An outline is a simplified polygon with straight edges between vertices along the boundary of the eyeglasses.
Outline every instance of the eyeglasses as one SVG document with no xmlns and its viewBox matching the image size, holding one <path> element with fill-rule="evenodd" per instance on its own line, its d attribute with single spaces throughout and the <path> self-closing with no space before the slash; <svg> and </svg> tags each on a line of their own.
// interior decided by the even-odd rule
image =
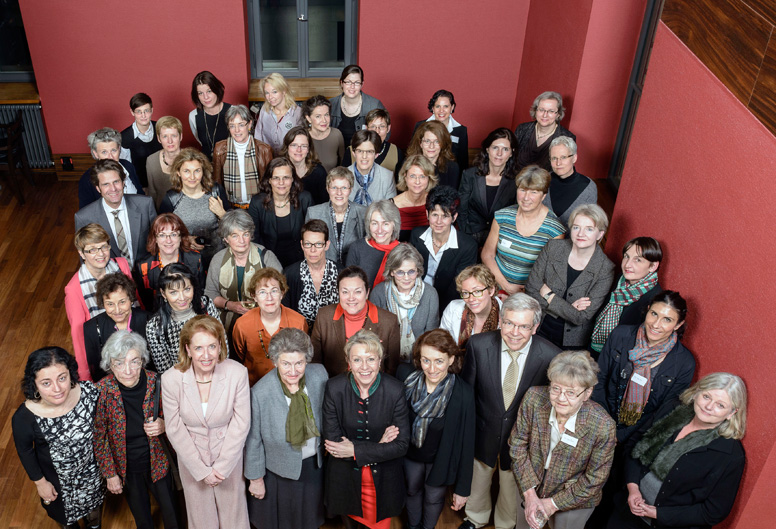
<svg viewBox="0 0 776 529">
<path fill-rule="evenodd" d="M 246 128 L 248 124 L 248 123 L 244 122 L 241 122 L 237 123 L 231 123 L 228 125 L 228 129 L 231 130 L 242 130 Z"/>
<path fill-rule="evenodd" d="M 325 242 L 319 242 L 313 243 L 305 241 L 302 244 L 305 249 L 309 249 L 313 247 L 318 248 L 316 249 L 321 249 L 325 246 Z"/>
<path fill-rule="evenodd" d="M 401 278 L 405 277 L 405 275 L 410 278 L 416 277 L 417 273 L 417 269 L 411 269 L 406 271 L 402 270 L 394 270 L 393 273 L 395 277 Z"/>
<path fill-rule="evenodd" d="M 501 324 L 501 328 L 507 331 L 510 331 L 516 328 L 519 332 L 529 332 L 533 329 L 533 325 L 524 325 L 526 324 L 520 325 L 516 324 L 508 320 L 502 320 Z"/>
<path fill-rule="evenodd" d="M 289 148 L 295 150 L 302 150 L 304 151 L 309 150 L 309 145 L 305 144 L 301 144 L 293 143 L 289 145 Z"/>
<path fill-rule="evenodd" d="M 92 255 L 98 253 L 109 253 L 110 251 L 110 246 L 108 245 L 103 245 L 96 248 L 88 249 L 89 250 L 85 249 L 84 248 L 83 253 L 90 255 Z"/>
<path fill-rule="evenodd" d="M 538 113 L 548 115 L 553 115 L 558 113 L 558 110 L 548 109 L 537 108 L 535 113 Z"/>
<path fill-rule="evenodd" d="M 409 180 L 413 180 L 417 182 L 420 182 L 428 179 L 429 178 L 427 175 L 423 174 L 421 175 L 408 175 L 405 177 Z"/>
<path fill-rule="evenodd" d="M 152 113 L 152 109 L 141 109 L 139 108 L 135 110 L 132 112 L 136 115 L 149 115 Z"/>
<path fill-rule="evenodd" d="M 575 400 L 581 396 L 587 389 L 584 389 L 578 393 L 577 393 L 572 390 L 564 390 L 560 387 L 556 385 L 552 385 L 549 389 L 550 393 L 555 396 L 559 396 L 562 394 L 570 401 Z"/>
<path fill-rule="evenodd" d="M 128 367 L 133 371 L 140 369 L 143 365 L 142 359 L 134 359 L 128 363 L 124 361 L 115 360 L 111 362 L 111 368 L 114 370 L 123 370 Z"/>
<path fill-rule="evenodd" d="M 369 131 L 370 130 L 379 131 L 385 131 L 388 129 L 388 125 L 384 124 L 373 124 L 368 126 Z"/>
<path fill-rule="evenodd" d="M 354 81 L 346 80 L 341 82 L 347 86 L 361 87 L 363 83 L 360 81 Z"/>
<path fill-rule="evenodd" d="M 278 177 L 274 176 L 270 178 L 271 181 L 275 183 L 279 183 L 288 182 L 293 180 L 293 176 L 284 176 Z"/>
<path fill-rule="evenodd" d="M 441 142 L 437 139 L 432 140 L 428 139 L 424 139 L 420 141 L 423 145 L 430 146 L 439 146 Z"/>
<path fill-rule="evenodd" d="M 160 232 L 156 234 L 156 238 L 159 239 L 170 239 L 175 240 L 180 238 L 180 233 L 178 232 L 172 232 L 168 233 Z"/>
<path fill-rule="evenodd" d="M 478 298 L 482 297 L 484 292 L 486 292 L 487 288 L 482 288 L 484 289 L 477 289 L 470 292 L 468 291 L 461 291 L 459 296 L 463 299 L 467 299 L 471 296 Z"/>
<path fill-rule="evenodd" d="M 274 288 L 268 291 L 266 290 L 259 290 L 257 293 L 257 297 L 260 299 L 264 299 L 268 297 L 270 295 L 274 298 L 279 296 L 281 292 L 279 288 Z"/>
<path fill-rule="evenodd" d="M 562 162 L 574 156 L 572 155 L 567 155 L 565 156 L 555 157 L 551 157 L 550 160 L 553 163 Z"/>
<path fill-rule="evenodd" d="M 371 156 L 375 155 L 375 150 L 367 150 L 357 149 L 356 148 L 355 153 L 360 156 Z"/>
<path fill-rule="evenodd" d="M 329 189 L 331 192 L 335 193 L 344 192 L 342 193 L 349 192 L 351 188 L 350 186 L 330 186 Z"/>
</svg>

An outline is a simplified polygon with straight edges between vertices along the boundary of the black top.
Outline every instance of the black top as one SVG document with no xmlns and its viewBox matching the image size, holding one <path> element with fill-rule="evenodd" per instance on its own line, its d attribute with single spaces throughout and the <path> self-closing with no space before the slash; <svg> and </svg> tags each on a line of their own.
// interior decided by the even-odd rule
<svg viewBox="0 0 776 529">
<path fill-rule="evenodd" d="M 104 311 L 83 324 L 84 340 L 87 361 L 92 378 L 95 383 L 108 374 L 100 368 L 101 354 L 102 349 L 109 337 L 116 332 L 115 323 Z M 151 313 L 138 308 L 133 308 L 129 324 L 130 329 L 146 339 L 146 325 Z M 148 369 L 154 370 L 152 362 Z"/>
<path fill-rule="evenodd" d="M 304 257 L 299 240 L 299 238 L 294 238 L 293 224 L 290 214 L 282 217 L 277 217 L 277 244 L 274 251 L 284 268 Z"/>
<path fill-rule="evenodd" d="M 197 137 L 202 146 L 201 150 L 211 161 L 215 144 L 222 140 L 228 139 L 229 135 L 228 129 L 225 118 L 227 110 L 232 106 L 229 103 L 223 102 L 222 110 L 216 115 L 210 115 L 205 113 L 203 109 L 197 109 L 195 119 L 197 130 Z"/>
<path fill-rule="evenodd" d="M 302 179 L 303 189 L 311 194 L 313 201 L 313 205 L 323 204 L 329 201 L 329 196 L 326 187 L 326 180 L 327 174 L 326 170 L 322 164 L 319 163 Z"/>
<path fill-rule="evenodd" d="M 312 198 L 309 192 L 303 191 L 298 194 L 299 207 L 295 209 L 293 201 L 290 205 L 290 213 L 283 222 L 276 216 L 274 204 L 271 199 L 269 210 L 264 205 L 265 193 L 260 193 L 252 197 L 249 205 L 248 212 L 255 224 L 254 241 L 272 252 L 277 256 L 283 267 L 288 266 L 304 258 L 300 243 L 301 237 L 301 231 L 308 208 L 312 206 Z M 281 221 L 286 226 L 283 230 L 285 235 L 281 236 Z"/>
<path fill-rule="evenodd" d="M 146 159 L 152 154 L 162 149 L 162 146 L 154 133 L 151 141 L 145 142 L 141 139 L 135 137 L 132 125 L 121 131 L 122 147 L 130 150 L 133 165 L 135 166 L 138 178 L 143 187 L 147 187 L 148 183 L 146 167 Z M 151 129 L 155 131 L 156 121 L 151 121 L 150 125 Z"/>
<path fill-rule="evenodd" d="M 345 148 L 350 147 L 352 138 L 356 131 L 356 120 L 359 116 L 351 117 L 347 116 L 343 113 L 341 118 L 341 122 L 337 128 L 339 129 L 343 136 Z"/>
<path fill-rule="evenodd" d="M 116 379 L 117 385 L 121 393 L 126 419 L 126 453 L 127 461 L 132 461 L 132 472 L 146 472 L 150 470 L 150 449 L 147 436 L 143 427 L 145 419 L 142 407 L 145 397 L 147 384 L 145 370 L 141 369 L 139 382 L 131 388 L 125 386 Z"/>
<path fill-rule="evenodd" d="M 459 166 L 455 161 L 447 161 L 445 171 L 440 173 L 438 166 L 436 169 L 436 173 L 438 177 L 438 185 L 446 185 L 458 190 L 461 182 L 461 174 Z"/>
<path fill-rule="evenodd" d="M 566 178 L 562 178 L 553 173 L 551 175 L 551 181 L 549 190 L 552 207 L 552 211 L 560 218 L 589 184 L 589 179 L 575 170 L 572 174 Z"/>
<path fill-rule="evenodd" d="M 499 186 L 492 186 L 486 185 L 486 206 L 489 211 L 491 209 L 497 193 Z"/>
<path fill-rule="evenodd" d="M 559 347 L 563 348 L 563 333 L 565 324 L 565 320 L 550 314 L 546 314 L 538 333 L 552 342 Z M 582 272 L 584 270 L 577 270 L 567 264 L 567 278 L 566 285 L 572 285 Z M 562 292 L 556 292 L 555 294 L 565 298 L 566 290 Z"/>
<path fill-rule="evenodd" d="M 553 139 L 559 136 L 566 136 L 576 140 L 576 136 L 559 124 L 553 134 L 543 142 L 541 146 L 536 145 L 535 129 L 536 121 L 519 124 L 515 131 L 518 143 L 517 158 L 518 171 L 529 164 L 536 164 L 550 172 L 553 170 L 549 159 L 549 147 Z"/>
</svg>

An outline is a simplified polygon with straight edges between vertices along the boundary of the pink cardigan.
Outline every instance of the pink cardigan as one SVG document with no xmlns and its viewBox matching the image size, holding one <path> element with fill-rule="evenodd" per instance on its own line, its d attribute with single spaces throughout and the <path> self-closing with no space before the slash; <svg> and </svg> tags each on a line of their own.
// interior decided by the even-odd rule
<svg viewBox="0 0 776 529">
<path fill-rule="evenodd" d="M 81 290 L 78 272 L 76 272 L 64 289 L 65 295 L 65 304 L 66 312 L 71 328 L 71 334 L 73 345 L 74 355 L 78 364 L 79 380 L 92 380 L 86 356 L 84 337 L 83 324 L 90 319 L 89 312 Z M 131 270 L 128 263 L 124 257 L 118 257 L 113 259 L 119 266 L 120 270 L 129 277 L 132 278 Z"/>
</svg>

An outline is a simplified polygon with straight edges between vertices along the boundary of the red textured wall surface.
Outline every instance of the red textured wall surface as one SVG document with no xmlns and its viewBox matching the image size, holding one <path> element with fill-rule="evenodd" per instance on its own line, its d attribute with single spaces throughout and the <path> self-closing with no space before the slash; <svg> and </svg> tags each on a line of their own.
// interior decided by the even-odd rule
<svg viewBox="0 0 776 529">
<path fill-rule="evenodd" d="M 776 457 L 772 457 L 776 419 L 767 394 L 776 374 L 772 332 L 776 321 L 772 304 L 776 293 L 770 278 L 770 265 L 776 261 L 776 247 L 770 239 L 769 230 L 776 190 L 776 139 L 661 22 L 658 29 L 636 123 L 614 213 L 606 252 L 618 261 L 622 244 L 632 236 L 651 235 L 662 242 L 666 256 L 660 271 L 662 287 L 678 290 L 687 298 L 690 308 L 685 341 L 698 360 L 698 376 L 717 371 L 730 371 L 744 378 L 749 390 L 749 425 L 744 443 L 749 460 L 736 508 L 724 527 L 772 527 L 772 494 L 776 469 Z"/>
</svg>

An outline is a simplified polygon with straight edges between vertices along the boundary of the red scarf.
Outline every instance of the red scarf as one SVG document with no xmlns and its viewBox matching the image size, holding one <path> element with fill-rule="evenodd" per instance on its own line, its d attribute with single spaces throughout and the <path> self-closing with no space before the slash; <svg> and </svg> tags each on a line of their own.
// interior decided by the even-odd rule
<svg viewBox="0 0 776 529">
<path fill-rule="evenodd" d="M 378 323 L 378 317 L 377 306 L 367 300 L 364 308 L 355 315 L 352 315 L 343 310 L 341 303 L 337 305 L 333 318 L 334 321 L 338 320 L 344 316 L 345 335 L 347 339 L 365 326 L 367 319 L 376 324 Z"/>
<path fill-rule="evenodd" d="M 372 287 L 373 288 L 384 281 L 383 274 L 388 255 L 392 249 L 399 245 L 399 241 L 395 240 L 385 245 L 377 243 L 374 239 L 369 239 L 368 244 L 374 248 L 383 252 L 384 254 Z"/>
</svg>

